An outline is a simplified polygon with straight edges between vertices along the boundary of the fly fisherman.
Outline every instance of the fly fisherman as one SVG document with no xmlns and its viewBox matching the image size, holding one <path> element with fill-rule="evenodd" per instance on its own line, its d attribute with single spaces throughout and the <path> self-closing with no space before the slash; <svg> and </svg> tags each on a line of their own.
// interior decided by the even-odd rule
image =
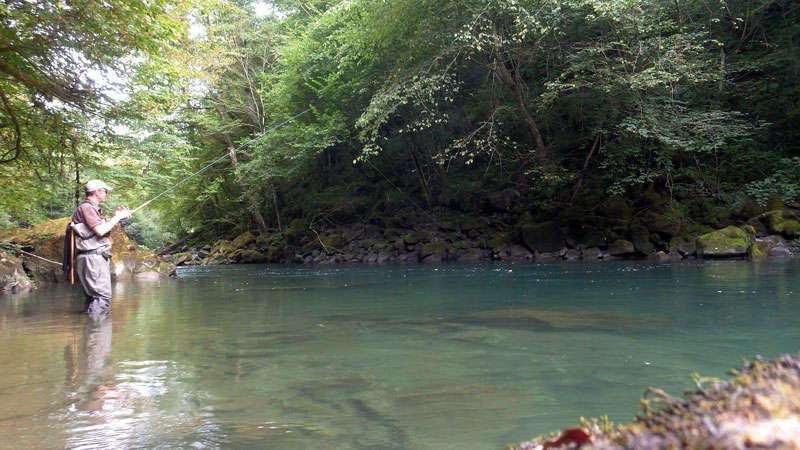
<svg viewBox="0 0 800 450">
<path fill-rule="evenodd" d="M 113 217 L 108 220 L 102 219 L 102 212 L 99 205 L 107 199 L 108 191 L 113 189 L 101 180 L 91 180 L 85 184 L 86 200 L 78 206 L 72 218 L 70 227 L 74 236 L 75 260 L 75 269 L 87 298 L 85 312 L 89 314 L 97 314 L 107 312 L 110 306 L 112 294 L 110 265 L 112 241 L 109 234 L 112 228 L 120 221 L 131 217 L 132 213 L 127 207 L 119 207 Z"/>
</svg>

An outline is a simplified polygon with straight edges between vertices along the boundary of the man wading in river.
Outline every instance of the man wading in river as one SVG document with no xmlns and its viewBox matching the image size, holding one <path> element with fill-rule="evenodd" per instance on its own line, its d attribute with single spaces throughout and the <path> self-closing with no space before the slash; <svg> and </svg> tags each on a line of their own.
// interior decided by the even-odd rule
<svg viewBox="0 0 800 450">
<path fill-rule="evenodd" d="M 102 181 L 98 180 L 91 180 L 85 184 L 86 200 L 78 206 L 72 218 L 70 225 L 75 241 L 74 246 L 76 254 L 75 261 L 75 269 L 87 298 L 85 312 L 91 314 L 97 314 L 106 312 L 110 305 L 112 295 L 110 265 L 112 241 L 109 235 L 111 230 L 119 221 L 131 217 L 131 211 L 124 207 L 118 208 L 113 217 L 107 221 L 102 218 L 102 213 L 99 206 L 106 198 L 112 188 Z"/>
</svg>

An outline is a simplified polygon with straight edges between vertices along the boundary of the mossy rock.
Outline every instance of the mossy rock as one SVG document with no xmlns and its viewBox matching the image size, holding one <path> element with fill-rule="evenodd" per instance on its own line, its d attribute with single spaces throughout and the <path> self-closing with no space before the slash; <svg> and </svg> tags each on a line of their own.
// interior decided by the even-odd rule
<svg viewBox="0 0 800 450">
<path fill-rule="evenodd" d="M 578 243 L 585 247 L 605 247 L 609 244 L 605 233 L 598 229 L 590 226 L 586 226 L 578 231 L 581 235 L 577 239 Z"/>
<path fill-rule="evenodd" d="M 407 245 L 412 246 L 418 244 L 424 238 L 420 233 L 416 232 L 410 232 L 403 237 L 403 242 Z"/>
<path fill-rule="evenodd" d="M 697 238 L 695 237 L 683 235 L 684 236 L 678 236 L 671 239 L 668 245 L 669 252 L 677 252 L 684 256 L 694 254 L 696 251 L 696 242 Z"/>
<path fill-rule="evenodd" d="M 662 213 L 653 211 L 650 211 L 645 215 L 644 220 L 650 230 L 669 236 L 675 236 L 679 234 L 681 230 L 683 221 L 683 215 L 677 207 L 672 207 L 667 209 L 667 211 Z"/>
<path fill-rule="evenodd" d="M 453 243 L 453 248 L 459 250 L 467 249 L 472 248 L 476 248 L 478 245 L 474 242 L 467 240 L 458 240 Z"/>
<path fill-rule="evenodd" d="M 437 254 L 446 255 L 448 251 L 448 244 L 444 241 L 436 241 L 421 245 L 419 251 L 420 257 L 424 258 L 430 255 Z"/>
<path fill-rule="evenodd" d="M 404 230 L 398 228 L 390 227 L 386 227 L 383 231 L 383 237 L 390 240 L 394 240 L 396 238 L 400 236 L 403 236 L 404 232 Z"/>
<path fill-rule="evenodd" d="M 607 218 L 629 221 L 633 215 L 633 209 L 627 200 L 621 197 L 610 197 L 598 205 L 595 211 L 596 214 Z"/>
<path fill-rule="evenodd" d="M 743 201 L 738 209 L 737 214 L 740 218 L 747 219 L 752 218 L 758 216 L 766 211 L 765 207 L 760 205 L 753 199 L 748 198 Z"/>
<path fill-rule="evenodd" d="M 237 249 L 230 240 L 219 240 L 214 243 L 212 247 L 212 253 L 217 257 L 223 258 L 227 258 Z"/>
<path fill-rule="evenodd" d="M 767 220 L 767 228 L 770 234 L 780 234 L 787 238 L 791 239 L 795 238 L 800 231 L 800 222 L 797 215 L 791 211 L 780 210 L 769 213 Z"/>
<path fill-rule="evenodd" d="M 655 248 L 650 239 L 650 233 L 648 229 L 641 225 L 635 225 L 631 227 L 631 241 L 633 244 L 636 251 L 644 255 L 648 255 L 654 252 Z"/>
<path fill-rule="evenodd" d="M 20 289 L 27 289 L 33 287 L 33 283 L 26 274 L 23 268 L 22 260 L 14 257 L 0 250 L 0 292 L 14 292 Z"/>
<path fill-rule="evenodd" d="M 704 234 L 698 237 L 696 243 L 698 256 L 703 257 L 739 257 L 748 255 L 752 246 L 755 241 L 755 230 L 750 226 L 741 227 L 731 226 L 710 233 Z"/>
<path fill-rule="evenodd" d="M 565 239 L 558 225 L 555 222 L 552 221 L 529 225 L 522 226 L 519 231 L 521 240 L 528 249 L 534 252 L 554 252 L 562 249 L 565 245 Z"/>
<path fill-rule="evenodd" d="M 232 242 L 233 246 L 238 249 L 244 249 L 251 245 L 256 243 L 256 236 L 249 231 L 248 231 L 241 234 L 235 238 Z"/>
<path fill-rule="evenodd" d="M 471 216 L 462 216 L 459 222 L 460 229 L 463 231 L 469 231 L 481 229 L 485 227 L 486 223 L 480 220 L 479 218 Z"/>
<path fill-rule="evenodd" d="M 492 249 L 502 248 L 508 246 L 513 241 L 511 233 L 505 232 L 497 232 L 487 240 L 485 246 Z"/>
<path fill-rule="evenodd" d="M 635 248 L 633 243 L 629 241 L 621 239 L 616 239 L 608 248 L 608 253 L 613 256 L 619 256 L 624 255 L 631 254 L 635 252 Z"/>
<path fill-rule="evenodd" d="M 768 252 L 770 247 L 770 243 L 766 241 L 756 241 L 751 247 L 748 256 L 751 260 L 763 260 L 767 258 Z"/>
<path fill-rule="evenodd" d="M 265 253 L 256 250 L 248 249 L 240 249 L 237 253 L 236 258 L 237 262 L 245 264 L 262 263 L 269 261 L 269 256 Z"/>
<path fill-rule="evenodd" d="M 348 243 L 344 236 L 335 232 L 330 234 L 324 234 L 320 235 L 320 239 L 323 245 L 328 252 L 337 251 L 343 249 Z"/>
</svg>

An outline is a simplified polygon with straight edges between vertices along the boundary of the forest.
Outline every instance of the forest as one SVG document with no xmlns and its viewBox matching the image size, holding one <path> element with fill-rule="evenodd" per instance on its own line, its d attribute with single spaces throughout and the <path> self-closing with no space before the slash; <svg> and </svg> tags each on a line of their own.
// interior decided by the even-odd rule
<svg viewBox="0 0 800 450">
<path fill-rule="evenodd" d="M 483 241 L 528 242 L 519 233 L 553 225 L 574 246 L 603 246 L 619 239 L 631 240 L 642 255 L 656 249 L 672 250 L 681 239 L 748 220 L 766 211 L 800 206 L 800 3 L 789 0 L 281 0 L 269 2 L 237 0 L 5 0 L 0 7 L 0 229 L 26 226 L 72 214 L 86 181 L 99 177 L 115 187 L 106 209 L 124 204 L 132 208 L 164 194 L 134 216 L 126 231 L 142 245 L 154 249 L 187 237 L 204 244 L 252 233 L 267 254 L 279 247 L 338 246 L 325 230 L 367 224 L 384 230 L 431 225 L 447 230 L 478 222 Z M 220 157 L 219 162 L 175 186 Z M 786 228 L 787 238 L 800 231 Z"/>
</svg>

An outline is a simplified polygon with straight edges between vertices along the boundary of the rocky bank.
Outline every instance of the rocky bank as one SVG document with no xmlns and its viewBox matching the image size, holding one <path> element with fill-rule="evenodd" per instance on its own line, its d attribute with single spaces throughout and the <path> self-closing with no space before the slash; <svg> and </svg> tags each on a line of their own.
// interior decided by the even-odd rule
<svg viewBox="0 0 800 450">
<path fill-rule="evenodd" d="M 528 450 L 549 448 L 620 449 L 729 449 L 762 448 L 800 449 L 800 354 L 791 356 L 787 355 L 768 361 L 759 358 L 732 373 L 735 377 L 728 381 L 714 380 L 705 388 L 698 379 L 699 390 L 685 394 L 682 398 L 672 397 L 658 389 L 650 389 L 642 400 L 643 414 L 631 424 L 614 427 L 612 424 L 595 420 L 582 422 L 581 427 L 569 429 L 549 437 L 541 437 L 507 448 L 515 450 Z"/>
<path fill-rule="evenodd" d="M 383 224 L 370 221 L 325 226 L 295 219 L 287 228 L 262 236 L 248 230 L 230 239 L 223 239 L 207 244 L 197 238 L 167 247 L 161 252 L 177 265 L 255 263 L 337 264 L 342 263 L 426 263 L 503 261 L 516 262 L 572 260 L 608 260 L 645 258 L 658 261 L 672 261 L 697 258 L 747 258 L 755 260 L 770 258 L 787 258 L 800 253 L 800 213 L 794 210 L 780 209 L 764 212 L 752 217 L 718 221 L 718 228 L 690 220 L 670 210 L 657 214 L 649 211 L 637 218 L 631 206 L 622 201 L 597 210 L 595 216 L 571 217 L 569 210 L 549 220 L 537 221 L 529 214 L 516 219 L 509 215 L 497 214 L 477 217 L 445 211 L 438 214 L 438 219 L 404 210 Z"/>
<path fill-rule="evenodd" d="M 117 226 L 110 232 L 113 239 L 112 280 L 141 279 L 156 279 L 174 274 L 175 265 L 149 251 L 141 248 L 129 238 L 122 227 Z M 59 263 L 62 261 L 65 230 L 71 218 L 61 218 L 38 224 L 30 228 L 22 228 L 0 231 L 0 241 L 25 251 Z M 14 257 L 7 254 L 12 252 L 0 254 L 0 290 L 5 291 L 31 287 L 41 283 L 64 282 L 65 278 L 59 265 L 21 254 Z"/>
</svg>

